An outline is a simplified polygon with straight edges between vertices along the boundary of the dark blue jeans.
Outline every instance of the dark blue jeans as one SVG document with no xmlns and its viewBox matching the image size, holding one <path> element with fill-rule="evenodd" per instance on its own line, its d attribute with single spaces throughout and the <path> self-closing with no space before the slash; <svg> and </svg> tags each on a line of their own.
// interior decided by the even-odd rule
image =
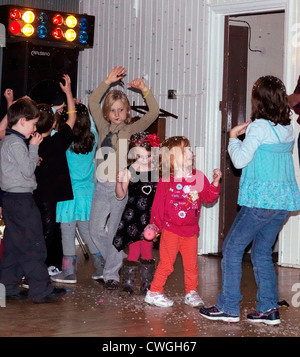
<svg viewBox="0 0 300 357">
<path fill-rule="evenodd" d="M 223 251 L 223 256 L 221 264 L 222 268 L 222 291 L 218 297 L 217 308 L 226 313 L 237 316 L 240 316 L 239 305 L 242 298 L 240 291 L 240 287 L 242 272 L 242 263 L 243 255 L 247 246 L 252 242 L 251 251 L 251 256 L 257 288 L 257 312 L 265 312 L 270 309 L 278 306 L 277 283 L 277 279 L 272 258 L 272 248 L 275 242 L 277 236 L 283 224 L 289 215 L 289 212 L 284 210 L 270 210 L 259 208 L 251 208 L 243 206 L 239 212 L 224 242 Z"/>
<path fill-rule="evenodd" d="M 33 198 L 31 193 L 4 193 L 3 202 L 3 215 L 6 226 L 4 233 L 4 241 L 5 247 L 0 268 L 0 282 L 4 284 L 6 289 L 6 295 L 11 295 L 18 294 L 20 290 L 18 284 L 20 280 L 24 275 L 27 279 L 29 284 L 29 296 L 36 300 L 41 299 L 50 294 L 53 290 L 45 261 L 46 257 L 46 249 L 40 212 Z"/>
</svg>

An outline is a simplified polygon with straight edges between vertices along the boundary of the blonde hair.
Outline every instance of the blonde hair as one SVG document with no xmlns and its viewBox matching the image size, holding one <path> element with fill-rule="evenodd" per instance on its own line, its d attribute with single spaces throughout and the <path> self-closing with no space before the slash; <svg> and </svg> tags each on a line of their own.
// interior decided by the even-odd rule
<svg viewBox="0 0 300 357">
<path fill-rule="evenodd" d="M 113 104 L 118 100 L 121 100 L 122 102 L 126 107 L 126 116 L 125 123 L 128 124 L 131 122 L 131 107 L 128 99 L 125 93 L 119 90 L 111 90 L 107 94 L 103 103 L 103 107 L 102 110 L 105 121 L 106 119 L 109 123 L 109 113 Z"/>
<path fill-rule="evenodd" d="M 170 176 L 174 176 L 175 169 L 174 164 L 175 158 L 178 152 L 183 156 L 184 154 L 184 148 L 190 147 L 190 142 L 186 137 L 182 136 L 174 136 L 165 140 L 161 145 L 160 165 L 160 169 L 162 177 L 166 178 Z M 176 149 L 178 150 L 171 150 Z"/>
</svg>

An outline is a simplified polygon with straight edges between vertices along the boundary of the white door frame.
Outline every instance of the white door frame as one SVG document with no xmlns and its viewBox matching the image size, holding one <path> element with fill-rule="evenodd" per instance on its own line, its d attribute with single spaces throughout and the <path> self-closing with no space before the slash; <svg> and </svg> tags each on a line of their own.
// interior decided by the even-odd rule
<svg viewBox="0 0 300 357">
<path fill-rule="evenodd" d="M 207 66 L 203 74 L 205 76 L 206 90 L 204 94 L 204 105 L 202 111 L 202 117 L 206 119 L 205 148 L 206 148 L 205 163 L 205 172 L 210 172 L 220 164 L 221 138 L 221 113 L 219 110 L 219 104 L 222 99 L 223 73 L 224 27 L 225 16 L 237 14 L 245 14 L 278 11 L 285 11 L 285 35 L 284 33 L 285 45 L 283 79 L 286 85 L 288 93 L 292 92 L 299 74 L 300 50 L 297 56 L 297 47 L 292 45 L 295 34 L 293 31 L 293 24 L 297 23 L 297 15 L 300 9 L 300 1 L 292 0 L 233 0 L 229 2 L 225 0 L 205 0 L 204 21 L 204 27 L 206 43 L 205 43 L 203 55 L 206 60 Z M 218 249 L 219 221 L 219 204 L 212 207 L 202 210 L 203 217 L 199 242 L 199 254 L 216 253 Z M 293 219 L 290 219 L 282 231 L 281 235 L 286 236 L 286 226 L 293 224 Z M 284 249 L 283 245 L 279 243 L 279 249 Z"/>
</svg>

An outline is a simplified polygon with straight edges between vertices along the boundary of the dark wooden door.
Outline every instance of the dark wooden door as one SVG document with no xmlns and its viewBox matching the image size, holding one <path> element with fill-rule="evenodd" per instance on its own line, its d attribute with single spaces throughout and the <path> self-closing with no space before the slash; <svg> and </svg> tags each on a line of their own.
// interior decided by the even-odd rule
<svg viewBox="0 0 300 357">
<path fill-rule="evenodd" d="M 248 27 L 234 26 L 230 26 L 228 17 L 225 17 L 225 24 L 224 66 L 223 89 L 223 97 L 219 107 L 222 112 L 221 158 L 221 169 L 223 173 L 222 188 L 220 199 L 219 248 L 221 252 L 224 240 L 238 212 L 239 208 L 237 202 L 240 175 L 241 171 L 234 168 L 230 159 L 227 149 L 229 141 L 229 133 L 232 127 L 246 121 L 247 72 L 248 54 Z"/>
</svg>

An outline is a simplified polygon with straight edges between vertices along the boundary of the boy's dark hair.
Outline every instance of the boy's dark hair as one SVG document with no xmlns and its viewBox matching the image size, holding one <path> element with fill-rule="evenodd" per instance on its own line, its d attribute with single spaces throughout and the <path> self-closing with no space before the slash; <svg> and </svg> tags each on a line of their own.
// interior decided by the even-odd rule
<svg viewBox="0 0 300 357">
<path fill-rule="evenodd" d="M 50 105 L 48 104 L 38 104 L 37 106 L 40 112 L 40 117 L 38 123 L 36 124 L 37 132 L 41 134 L 43 133 L 47 133 L 52 128 L 55 121 L 54 116 L 54 114 Z"/>
<path fill-rule="evenodd" d="M 40 112 L 35 101 L 34 101 L 28 97 L 24 97 L 15 101 L 8 109 L 7 114 L 8 128 L 12 128 L 21 118 L 25 118 L 27 120 L 32 120 L 40 117 Z"/>
<path fill-rule="evenodd" d="M 286 89 L 282 81 L 276 77 L 270 75 L 259 78 L 255 83 L 252 90 L 252 107 L 251 120 L 263 118 L 272 121 L 275 125 L 280 124 L 285 126 L 290 124 L 291 120 L 290 118 L 291 112 L 288 101 L 288 97 L 286 91 Z"/>
</svg>

